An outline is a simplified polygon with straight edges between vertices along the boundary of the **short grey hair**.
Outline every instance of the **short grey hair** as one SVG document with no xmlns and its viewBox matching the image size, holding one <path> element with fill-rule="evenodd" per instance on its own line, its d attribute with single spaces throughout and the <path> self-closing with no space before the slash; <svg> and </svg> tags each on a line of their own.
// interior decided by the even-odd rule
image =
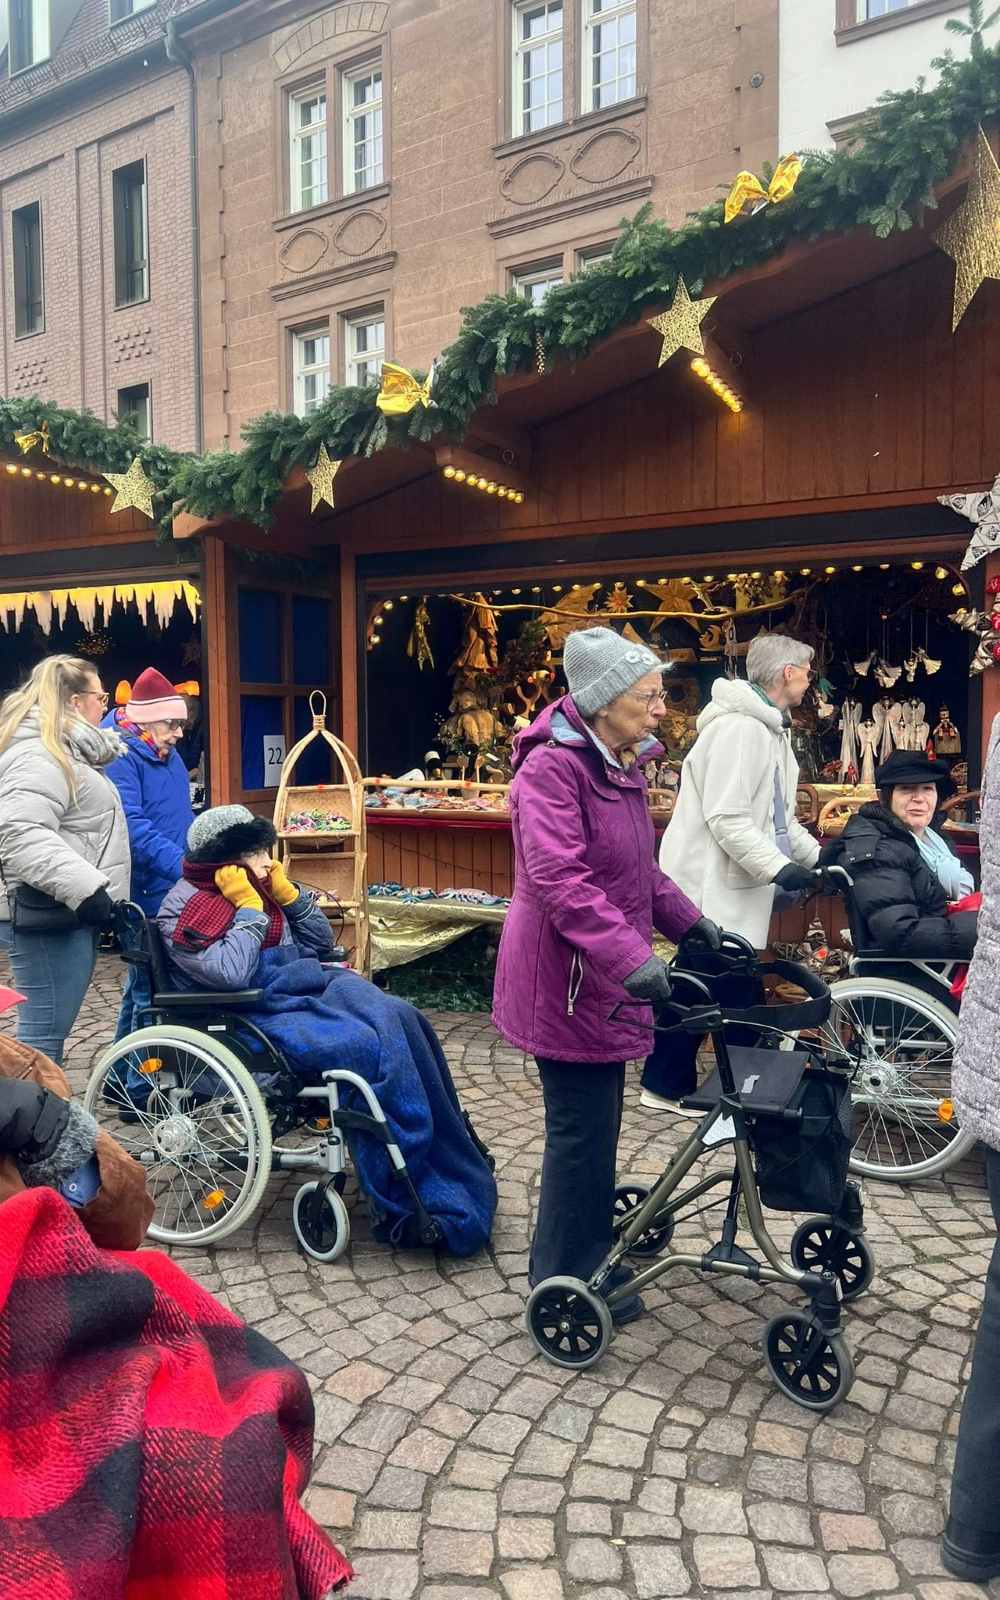
<svg viewBox="0 0 1000 1600">
<path fill-rule="evenodd" d="M 809 666 L 814 656 L 813 647 L 780 634 L 760 633 L 750 644 L 747 656 L 747 671 L 749 682 L 767 690 L 780 677 L 786 665 L 799 666 Z"/>
</svg>

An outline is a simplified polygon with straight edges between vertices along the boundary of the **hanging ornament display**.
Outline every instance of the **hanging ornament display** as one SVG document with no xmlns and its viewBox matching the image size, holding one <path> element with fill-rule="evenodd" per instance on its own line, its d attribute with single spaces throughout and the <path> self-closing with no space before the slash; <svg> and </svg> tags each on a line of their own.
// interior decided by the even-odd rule
<svg viewBox="0 0 1000 1600">
<path fill-rule="evenodd" d="M 988 553 L 996 548 L 1000 539 L 1000 474 L 990 489 L 981 493 L 938 496 L 939 502 L 953 510 L 974 524 L 976 529 L 962 559 L 961 570 L 965 571 L 974 566 Z"/>
<path fill-rule="evenodd" d="M 991 613 L 961 608 L 948 618 L 964 630 L 973 635 L 977 642 L 969 669 L 969 677 L 982 673 L 989 666 L 1000 662 L 1000 641 L 993 626 Z"/>
<path fill-rule="evenodd" d="M 683 277 L 678 275 L 673 302 L 669 311 L 647 319 L 651 327 L 659 333 L 663 341 L 658 362 L 660 368 L 681 348 L 703 356 L 705 348 L 700 326 L 718 297 L 712 296 L 692 301 Z"/>
<path fill-rule="evenodd" d="M 801 158 L 794 153 L 779 160 L 766 190 L 760 181 L 752 172 L 742 171 L 737 174 L 725 203 L 724 221 L 727 225 L 739 217 L 752 215 L 770 204 L 778 204 L 789 198 L 793 192 L 802 168 Z"/>
<path fill-rule="evenodd" d="M 102 474 L 116 491 L 110 510 L 115 513 L 132 508 L 138 509 L 152 521 L 154 516 L 153 497 L 157 491 L 154 483 L 143 470 L 141 459 L 137 454 L 125 474 L 106 472 Z"/>
<path fill-rule="evenodd" d="M 412 373 L 396 363 L 383 362 L 381 372 L 381 385 L 376 401 L 377 408 L 387 415 L 406 415 L 413 411 L 418 404 L 426 408 L 431 404 L 431 394 L 435 373 L 434 362 L 426 379 L 422 382 Z"/>
<path fill-rule="evenodd" d="M 1000 169 L 981 125 L 977 131 L 973 171 L 964 201 L 934 235 L 934 243 L 956 262 L 951 332 L 956 329 L 984 279 L 1000 279 Z"/>
<path fill-rule="evenodd" d="M 452 673 L 466 673 L 496 671 L 498 664 L 497 618 L 482 591 L 475 593 L 467 608 L 461 648 L 450 669 Z"/>
<path fill-rule="evenodd" d="M 14 434 L 14 440 L 22 454 L 27 454 L 38 445 L 42 451 L 45 455 L 50 455 L 49 428 L 47 422 L 43 422 L 38 429 Z"/>
<path fill-rule="evenodd" d="M 624 582 L 617 581 L 610 590 L 604 608 L 607 612 L 613 615 L 624 615 L 630 610 L 632 603 L 631 597 Z"/>
<path fill-rule="evenodd" d="M 435 664 L 430 641 L 430 618 L 426 596 L 419 598 L 415 606 L 412 629 L 406 647 L 406 652 L 409 657 L 416 660 L 418 670 L 422 671 L 426 665 L 433 671 Z"/>
<path fill-rule="evenodd" d="M 334 508 L 334 481 L 341 464 L 341 460 L 332 460 L 329 455 L 325 443 L 321 443 L 315 465 L 310 469 L 306 469 L 305 476 L 311 487 L 310 514 L 314 513 L 317 507 L 322 502 Z"/>
<path fill-rule="evenodd" d="M 534 337 L 535 357 L 536 372 L 540 375 L 544 375 L 546 371 L 546 358 L 544 337 L 540 328 L 536 329 Z"/>
</svg>

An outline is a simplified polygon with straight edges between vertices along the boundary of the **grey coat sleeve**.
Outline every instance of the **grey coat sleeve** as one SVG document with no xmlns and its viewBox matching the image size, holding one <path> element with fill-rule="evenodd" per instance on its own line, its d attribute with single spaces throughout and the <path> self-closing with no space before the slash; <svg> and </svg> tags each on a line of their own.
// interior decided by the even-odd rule
<svg viewBox="0 0 1000 1600">
<path fill-rule="evenodd" d="M 109 881 L 106 874 L 88 862 L 60 837 L 60 827 L 72 801 L 66 776 L 52 757 L 31 747 L 15 751 L 0 771 L 0 857 L 8 884 L 22 882 L 47 893 L 73 910 Z"/>
<path fill-rule="evenodd" d="M 192 982 L 201 988 L 216 991 L 236 991 L 252 988 L 268 924 L 267 915 L 247 908 L 237 911 L 233 922 L 225 934 L 201 951 L 188 951 L 172 942 L 173 926 L 177 920 L 176 915 L 165 918 L 162 914 L 157 918 L 168 960 Z"/>
<path fill-rule="evenodd" d="M 292 936 L 300 954 L 324 960 L 331 958 L 334 942 L 328 919 L 318 906 L 316 896 L 308 890 L 301 890 L 297 900 L 284 908 Z"/>
</svg>

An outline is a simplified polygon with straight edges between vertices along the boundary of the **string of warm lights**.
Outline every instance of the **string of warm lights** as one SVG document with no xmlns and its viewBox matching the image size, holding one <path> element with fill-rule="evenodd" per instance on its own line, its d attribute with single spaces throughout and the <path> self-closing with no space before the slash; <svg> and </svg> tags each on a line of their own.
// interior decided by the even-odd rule
<svg viewBox="0 0 1000 1600">
<path fill-rule="evenodd" d="M 49 482 L 52 486 L 96 494 L 102 494 L 110 497 L 114 491 L 110 486 L 77 477 L 71 474 L 39 469 L 15 463 L 4 463 L 5 471 L 10 476 Z"/>
<path fill-rule="evenodd" d="M 442 474 L 444 478 L 496 497 L 502 500 L 506 499 L 516 504 L 522 504 L 525 497 L 522 491 L 471 472 L 467 472 L 460 467 L 449 464 L 442 468 Z"/>
<path fill-rule="evenodd" d="M 698 356 L 690 362 L 691 369 L 732 412 L 737 413 L 742 411 L 744 403 L 740 397 L 716 372 L 704 357 Z"/>
</svg>

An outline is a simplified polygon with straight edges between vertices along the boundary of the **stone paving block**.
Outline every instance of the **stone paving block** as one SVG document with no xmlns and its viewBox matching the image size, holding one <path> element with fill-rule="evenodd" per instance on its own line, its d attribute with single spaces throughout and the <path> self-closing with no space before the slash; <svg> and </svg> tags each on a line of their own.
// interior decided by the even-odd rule
<svg viewBox="0 0 1000 1600">
<path fill-rule="evenodd" d="M 454 1457 L 448 1475 L 449 1486 L 475 1489 L 496 1490 L 502 1484 L 510 1469 L 510 1464 L 506 1459 L 487 1452 L 460 1447 Z"/>
<path fill-rule="evenodd" d="M 894 1563 L 885 1555 L 852 1553 L 832 1556 L 828 1564 L 830 1578 L 838 1594 L 850 1600 L 855 1600 L 859 1597 L 888 1594 L 898 1586 L 898 1576 Z"/>
<path fill-rule="evenodd" d="M 832 1552 L 847 1552 L 856 1550 L 875 1551 L 885 1548 L 885 1541 L 876 1518 L 853 1514 L 822 1512 L 819 1517 L 821 1541 L 825 1549 Z"/>
<path fill-rule="evenodd" d="M 652 1433 L 664 1409 L 663 1402 L 655 1398 L 623 1390 L 611 1396 L 601 1410 L 600 1419 L 602 1424 L 647 1435 Z"/>
<path fill-rule="evenodd" d="M 760 1573 L 753 1543 L 747 1538 L 712 1535 L 698 1535 L 694 1541 L 694 1558 L 699 1581 L 707 1588 L 757 1588 L 760 1583 Z"/>
<path fill-rule="evenodd" d="M 488 1491 L 446 1488 L 437 1490 L 433 1493 L 428 1517 L 429 1524 L 464 1530 L 492 1532 L 497 1524 L 497 1495 Z"/>
<path fill-rule="evenodd" d="M 835 1510 L 864 1511 L 866 1502 L 864 1485 L 858 1473 L 848 1466 L 833 1463 L 814 1461 L 810 1468 L 810 1484 L 813 1499 L 818 1506 Z"/>
<path fill-rule="evenodd" d="M 943 1531 L 945 1517 L 942 1505 L 937 1501 L 923 1499 L 904 1493 L 886 1495 L 881 1502 L 881 1512 L 893 1533 L 933 1536 Z"/>
<path fill-rule="evenodd" d="M 584 1460 L 616 1467 L 631 1468 L 641 1467 L 645 1458 L 648 1442 L 640 1435 L 626 1432 L 620 1428 L 597 1425 L 584 1453 Z"/>
<path fill-rule="evenodd" d="M 715 1533 L 744 1534 L 748 1531 L 742 1496 L 739 1491 L 695 1486 L 688 1486 L 683 1493 L 680 1509 L 680 1518 L 685 1528 L 696 1533 L 710 1534 Z"/>
<path fill-rule="evenodd" d="M 501 1498 L 501 1510 L 505 1512 L 532 1512 L 554 1516 L 565 1496 L 565 1490 L 560 1482 L 523 1477 L 507 1478 Z"/>
<path fill-rule="evenodd" d="M 593 1422 L 593 1413 L 582 1406 L 561 1401 L 551 1407 L 540 1424 L 542 1431 L 578 1443 L 586 1439 Z"/>
<path fill-rule="evenodd" d="M 570 1540 L 566 1549 L 565 1564 L 567 1575 L 577 1582 L 587 1582 L 615 1580 L 621 1577 L 623 1565 L 622 1551 L 607 1540 L 598 1538 L 578 1537 Z"/>
<path fill-rule="evenodd" d="M 489 1575 L 494 1560 L 494 1541 L 489 1533 L 467 1532 L 442 1528 L 428 1528 L 424 1535 L 422 1550 L 423 1572 L 425 1577 L 445 1576 L 485 1577 Z"/>
<path fill-rule="evenodd" d="M 388 1465 L 381 1472 L 366 1498 L 369 1505 L 390 1507 L 396 1509 L 410 1509 L 419 1508 L 423 1501 L 428 1478 L 424 1473 Z"/>
<path fill-rule="evenodd" d="M 362 1510 L 353 1534 L 353 1546 L 357 1549 L 366 1548 L 380 1550 L 416 1550 L 419 1544 L 421 1528 L 421 1516 L 416 1512 L 409 1512 L 369 1509 Z"/>
<path fill-rule="evenodd" d="M 623 1512 L 619 1534 L 627 1542 L 639 1539 L 670 1539 L 679 1541 L 683 1533 L 682 1525 L 678 1517 L 652 1514 L 641 1510 Z"/>
<path fill-rule="evenodd" d="M 364 1494 L 371 1488 L 383 1464 L 381 1456 L 373 1451 L 352 1448 L 339 1442 L 334 1448 L 327 1450 L 314 1467 L 313 1480 L 322 1484 Z"/>
<path fill-rule="evenodd" d="M 453 1442 L 425 1428 L 418 1427 L 398 1443 L 388 1458 L 392 1465 L 432 1474 L 439 1472 L 454 1448 Z"/>
<path fill-rule="evenodd" d="M 534 1434 L 527 1441 L 517 1459 L 518 1470 L 527 1474 L 562 1478 L 571 1470 L 575 1457 L 574 1444 L 540 1434 Z"/>
<path fill-rule="evenodd" d="M 305 1506 L 323 1527 L 331 1530 L 350 1528 L 354 1521 L 357 1498 L 355 1494 L 340 1490 L 327 1488 L 314 1483 L 307 1491 L 304 1500 Z"/>
<path fill-rule="evenodd" d="M 752 1442 L 754 1449 L 781 1457 L 793 1459 L 801 1459 L 805 1457 L 809 1435 L 800 1429 L 762 1420 L 754 1430 Z"/>
<path fill-rule="evenodd" d="M 632 1499 L 633 1477 L 631 1473 L 593 1466 L 580 1466 L 572 1475 L 570 1491 L 574 1498 L 626 1502 Z"/>
<path fill-rule="evenodd" d="M 473 1429 L 469 1436 L 469 1442 L 477 1447 L 505 1455 L 513 1455 L 530 1430 L 531 1424 L 527 1419 L 514 1415 L 494 1414 L 485 1417 Z"/>
<path fill-rule="evenodd" d="M 781 1593 L 811 1594 L 829 1592 L 830 1582 L 823 1560 L 817 1555 L 801 1550 L 786 1550 L 765 1546 L 763 1556 L 767 1579 L 775 1590 Z"/>
<path fill-rule="evenodd" d="M 417 1594 L 420 1575 L 419 1564 L 416 1555 L 396 1554 L 380 1554 L 366 1551 L 359 1554 L 354 1562 L 357 1576 L 353 1586 L 360 1600 L 409 1600 Z"/>
<path fill-rule="evenodd" d="M 344 1401 L 359 1405 L 382 1390 L 392 1379 L 392 1374 L 377 1366 L 363 1360 L 349 1363 L 328 1380 L 324 1387 L 326 1392 L 339 1396 Z"/>
<path fill-rule="evenodd" d="M 392 1449 L 412 1425 L 413 1419 L 410 1412 L 400 1407 L 373 1402 L 365 1408 L 343 1436 L 347 1444 L 385 1454 Z"/>
<path fill-rule="evenodd" d="M 551 1518 L 526 1516 L 502 1516 L 499 1522 L 497 1533 L 498 1552 L 501 1558 L 511 1559 L 542 1560 L 556 1555 L 554 1522 Z"/>
<path fill-rule="evenodd" d="M 663 1597 L 686 1596 L 692 1592 L 692 1579 L 678 1549 L 669 1543 L 628 1548 L 628 1560 L 638 1600 L 659 1600 Z"/>
<path fill-rule="evenodd" d="M 766 1543 L 778 1543 L 800 1546 L 813 1546 L 814 1539 L 808 1512 L 801 1507 L 770 1501 L 747 1506 L 747 1514 L 753 1534 L 759 1540 Z"/>
<path fill-rule="evenodd" d="M 519 1567 L 500 1575 L 506 1600 L 563 1600 L 564 1592 L 562 1579 L 556 1566 L 532 1566 Z"/>
<path fill-rule="evenodd" d="M 476 1414 L 449 1402 L 440 1401 L 431 1407 L 422 1419 L 425 1425 L 450 1438 L 456 1439 L 466 1436 L 475 1423 Z"/>
</svg>

